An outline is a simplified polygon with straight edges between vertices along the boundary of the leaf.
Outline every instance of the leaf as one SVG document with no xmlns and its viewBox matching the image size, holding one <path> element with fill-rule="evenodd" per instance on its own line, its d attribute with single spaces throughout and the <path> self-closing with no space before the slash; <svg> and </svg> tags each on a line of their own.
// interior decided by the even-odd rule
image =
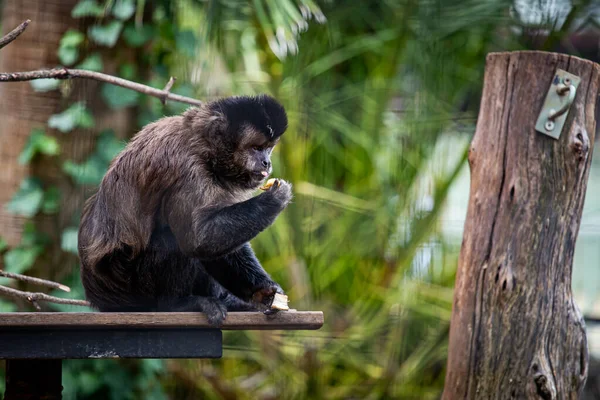
<svg viewBox="0 0 600 400">
<path fill-rule="evenodd" d="M 39 79 L 33 80 L 29 82 L 31 86 L 34 90 L 36 92 L 46 92 L 58 89 L 60 82 L 59 80 L 55 79 L 47 79 L 43 78 L 45 79 Z"/>
<path fill-rule="evenodd" d="M 105 130 L 99 136 L 97 140 L 95 152 L 84 162 L 80 164 L 70 161 L 66 161 L 63 165 L 63 171 L 69 175 L 78 185 L 98 185 L 101 181 L 108 168 L 110 163 L 115 156 L 125 147 L 125 143 L 117 139 L 112 130 Z"/>
<path fill-rule="evenodd" d="M 81 32 L 74 30 L 70 29 L 65 33 L 61 39 L 58 51 L 58 56 L 61 63 L 68 66 L 72 65 L 76 61 L 79 56 L 79 45 L 84 41 L 85 37 Z"/>
<path fill-rule="evenodd" d="M 14 214 L 29 217 L 35 216 L 40 209 L 44 197 L 44 193 L 40 179 L 30 177 L 22 180 L 19 190 L 15 194 L 7 205 L 7 210 Z"/>
<path fill-rule="evenodd" d="M 76 68 L 81 69 L 98 72 L 101 72 L 103 69 L 103 62 L 100 53 L 93 53 L 80 63 Z"/>
<path fill-rule="evenodd" d="M 61 248 L 63 251 L 72 253 L 78 255 L 78 229 L 75 227 L 70 227 L 65 229 L 62 233 L 61 238 Z"/>
<path fill-rule="evenodd" d="M 78 102 L 69 107 L 68 109 L 59 114 L 55 114 L 50 117 L 48 121 L 49 127 L 57 129 L 62 132 L 65 133 L 70 131 L 77 127 L 84 128 L 93 128 L 95 121 L 83 103 Z"/>
<path fill-rule="evenodd" d="M 126 26 L 123 32 L 123 36 L 127 44 L 131 47 L 139 47 L 141 46 L 151 39 L 152 39 L 155 34 L 155 30 L 152 26 L 147 24 L 139 28 L 138 28 L 133 24 L 129 24 L 131 25 Z"/>
<path fill-rule="evenodd" d="M 117 18 L 122 20 L 126 20 L 130 18 L 134 14 L 135 10 L 135 5 L 133 0 L 117 0 L 117 1 L 112 10 L 113 15 Z"/>
<path fill-rule="evenodd" d="M 4 252 L 8 247 L 8 245 L 5 239 L 1 237 L 0 238 L 0 252 Z"/>
<path fill-rule="evenodd" d="M 72 9 L 71 15 L 73 18 L 90 17 L 101 17 L 104 15 L 104 11 L 102 7 L 97 4 L 95 0 L 82 0 Z"/>
<path fill-rule="evenodd" d="M 71 29 L 69 29 L 63 36 L 60 41 L 60 47 L 77 47 L 83 42 L 85 38 L 84 34 L 78 31 Z"/>
<path fill-rule="evenodd" d="M 119 86 L 108 84 L 103 84 L 101 91 L 103 98 L 109 107 L 113 109 L 118 109 L 126 107 L 136 105 L 140 97 L 140 93 L 137 92 L 130 89 L 123 88 Z"/>
<path fill-rule="evenodd" d="M 17 309 L 16 305 L 8 301 L 0 300 L 0 312 L 15 312 Z M 7 279 L 6 279 L 7 281 L 9 280 Z"/>
<path fill-rule="evenodd" d="M 32 221 L 29 221 L 24 224 L 23 231 L 21 237 L 21 241 L 20 245 L 23 246 L 45 245 L 50 243 L 50 239 L 47 234 L 37 231 L 35 225 Z"/>
<path fill-rule="evenodd" d="M 74 47 L 64 47 L 60 46 L 58 52 L 58 56 L 60 61 L 63 65 L 70 66 L 76 62 L 79 56 L 79 50 Z"/>
<path fill-rule="evenodd" d="M 135 80 L 136 70 L 136 68 L 134 64 L 130 63 L 123 63 L 119 69 L 119 73 L 122 78 L 129 80 Z"/>
<path fill-rule="evenodd" d="M 113 130 L 104 130 L 99 136 L 97 140 L 96 154 L 103 160 L 107 163 L 107 167 L 114 157 L 119 153 L 125 148 L 125 142 L 118 139 L 114 134 Z"/>
<path fill-rule="evenodd" d="M 55 155 L 59 153 L 59 145 L 57 140 L 53 137 L 46 135 L 42 129 L 37 128 L 33 129 L 23 150 L 20 155 L 18 160 L 21 165 L 28 164 L 37 153 L 49 155 Z"/>
<path fill-rule="evenodd" d="M 88 34 L 91 39 L 98 44 L 103 45 L 110 47 L 113 47 L 116 43 L 119 37 L 119 35 L 123 26 L 123 23 L 119 21 L 112 21 L 106 25 L 102 26 L 97 25 L 89 28 Z"/>
<path fill-rule="evenodd" d="M 78 185 L 98 185 L 101 181 L 108 167 L 108 166 L 98 155 L 91 155 L 83 164 L 78 164 L 68 160 L 63 165 L 63 171 L 69 175 Z"/>
<path fill-rule="evenodd" d="M 61 193 L 58 187 L 53 186 L 47 189 L 44 195 L 42 206 L 42 212 L 45 214 L 53 214 L 57 213 L 60 207 L 60 203 Z"/>
<path fill-rule="evenodd" d="M 194 32 L 190 30 L 184 30 L 186 31 L 181 31 L 176 34 L 176 43 L 177 49 L 190 58 L 194 57 L 196 52 L 197 42 Z"/>
<path fill-rule="evenodd" d="M 38 245 L 33 247 L 24 246 L 20 246 L 10 250 L 4 254 L 3 258 L 6 270 L 8 272 L 20 274 L 29 269 L 43 250 L 43 246 Z"/>
</svg>

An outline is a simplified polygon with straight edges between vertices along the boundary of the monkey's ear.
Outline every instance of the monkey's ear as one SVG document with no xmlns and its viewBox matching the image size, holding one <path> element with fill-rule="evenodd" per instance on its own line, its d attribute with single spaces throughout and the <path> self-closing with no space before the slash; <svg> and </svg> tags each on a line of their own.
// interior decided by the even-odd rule
<svg viewBox="0 0 600 400">
<path fill-rule="evenodd" d="M 185 124 L 191 127 L 195 131 L 209 134 L 221 133 L 227 129 L 228 123 L 226 117 L 220 110 L 204 105 L 203 106 L 188 109 L 183 115 L 184 117 Z"/>
</svg>

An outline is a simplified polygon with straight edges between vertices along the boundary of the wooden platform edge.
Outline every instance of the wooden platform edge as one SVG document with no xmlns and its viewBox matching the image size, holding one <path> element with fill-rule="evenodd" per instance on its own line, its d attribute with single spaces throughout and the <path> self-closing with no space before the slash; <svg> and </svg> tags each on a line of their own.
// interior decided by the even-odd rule
<svg viewBox="0 0 600 400">
<path fill-rule="evenodd" d="M 272 315 L 265 315 L 260 312 L 229 312 L 222 326 L 216 327 L 210 325 L 203 313 L 183 312 L 141 313 L 61 312 L 24 312 L 0 313 L 0 329 L 21 328 L 43 328 L 47 327 L 58 328 L 87 328 L 91 329 L 114 328 L 200 328 L 230 330 L 319 330 L 323 325 L 325 319 L 322 311 L 283 311 Z"/>
</svg>

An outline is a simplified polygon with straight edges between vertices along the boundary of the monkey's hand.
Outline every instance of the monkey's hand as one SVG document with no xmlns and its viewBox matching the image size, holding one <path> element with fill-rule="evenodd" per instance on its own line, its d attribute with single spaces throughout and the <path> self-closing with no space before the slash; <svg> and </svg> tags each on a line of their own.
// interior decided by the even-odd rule
<svg viewBox="0 0 600 400">
<path fill-rule="evenodd" d="M 266 282 L 265 286 L 255 288 L 253 291 L 252 300 L 251 298 L 252 303 L 256 305 L 261 311 L 269 310 L 274 299 L 276 293 L 284 294 L 282 288 L 277 283 L 270 281 L 272 282 Z"/>
<path fill-rule="evenodd" d="M 292 186 L 289 182 L 280 179 L 276 179 L 261 196 L 264 196 L 279 205 L 282 210 L 288 205 L 292 198 Z"/>
</svg>

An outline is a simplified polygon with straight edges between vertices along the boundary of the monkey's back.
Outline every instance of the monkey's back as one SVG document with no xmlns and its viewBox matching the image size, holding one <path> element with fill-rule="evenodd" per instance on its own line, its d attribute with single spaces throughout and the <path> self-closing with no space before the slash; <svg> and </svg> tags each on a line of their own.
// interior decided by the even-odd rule
<svg viewBox="0 0 600 400">
<path fill-rule="evenodd" d="M 182 117 L 168 117 L 146 126 L 131 140 L 123 151 L 113 160 L 96 193 L 88 199 L 83 210 L 78 236 L 78 248 L 81 261 L 81 276 L 88 300 L 98 309 L 145 309 L 152 305 L 158 296 L 175 294 L 168 290 L 186 292 L 191 290 L 180 282 L 193 282 L 196 274 L 195 269 L 187 266 L 193 262 L 182 253 L 168 227 L 157 225 L 164 196 L 179 179 L 187 179 L 181 165 L 181 159 L 189 156 L 179 144 L 182 140 L 178 136 L 182 130 Z M 176 276 L 171 275 L 175 270 L 179 270 Z"/>
</svg>

